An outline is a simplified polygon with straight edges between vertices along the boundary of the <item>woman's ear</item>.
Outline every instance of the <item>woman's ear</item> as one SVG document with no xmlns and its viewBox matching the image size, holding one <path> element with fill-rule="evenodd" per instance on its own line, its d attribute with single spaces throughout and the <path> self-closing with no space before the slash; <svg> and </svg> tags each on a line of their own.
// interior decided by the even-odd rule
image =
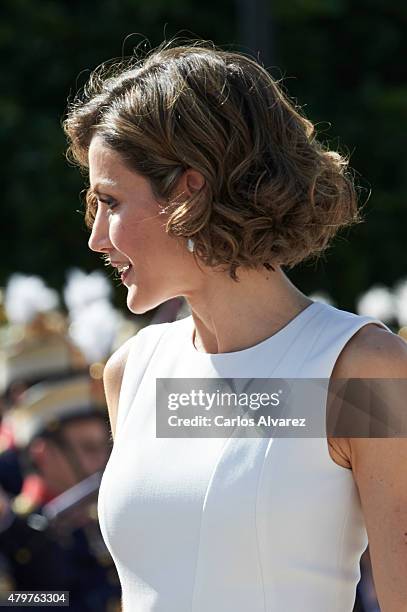
<svg viewBox="0 0 407 612">
<path fill-rule="evenodd" d="M 186 182 L 188 190 L 192 193 L 199 191 L 204 187 L 205 183 L 205 178 L 200 172 L 195 170 L 191 168 L 184 172 Z"/>
<path fill-rule="evenodd" d="M 183 197 L 190 197 L 201 190 L 205 184 L 205 177 L 198 171 L 191 168 L 185 170 L 179 179 L 175 188 L 173 194 L 176 198 Z"/>
</svg>

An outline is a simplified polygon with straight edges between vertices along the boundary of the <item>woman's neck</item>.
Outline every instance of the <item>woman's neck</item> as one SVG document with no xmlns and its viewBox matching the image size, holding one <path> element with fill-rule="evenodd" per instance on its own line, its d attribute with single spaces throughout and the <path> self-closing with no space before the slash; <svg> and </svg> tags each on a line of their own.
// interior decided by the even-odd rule
<svg viewBox="0 0 407 612">
<path fill-rule="evenodd" d="M 293 285 L 280 268 L 276 267 L 276 271 L 268 271 L 238 270 L 238 284 L 224 274 L 211 274 L 209 282 L 186 297 L 190 306 L 195 327 L 194 342 L 197 351 L 215 354 L 243 350 L 255 345 L 276 333 L 313 301 L 308 298 Z"/>
</svg>

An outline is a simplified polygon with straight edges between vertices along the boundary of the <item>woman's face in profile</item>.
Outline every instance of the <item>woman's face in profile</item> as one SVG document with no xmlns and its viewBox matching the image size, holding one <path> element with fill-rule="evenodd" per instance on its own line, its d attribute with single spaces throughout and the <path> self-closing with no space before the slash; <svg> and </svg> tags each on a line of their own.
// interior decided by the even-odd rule
<svg viewBox="0 0 407 612">
<path fill-rule="evenodd" d="M 185 247 L 184 241 L 172 238 L 165 232 L 166 214 L 160 214 L 160 205 L 166 204 L 155 198 L 148 180 L 125 165 L 119 154 L 106 146 L 100 136 L 95 136 L 91 142 L 89 150 L 89 171 L 90 187 L 97 198 L 97 211 L 89 243 L 90 249 L 106 255 L 114 266 L 130 266 L 122 277 L 123 284 L 128 288 L 127 307 L 136 314 L 141 314 L 178 295 L 186 295 L 196 281 L 199 270 L 194 259 Z"/>
</svg>

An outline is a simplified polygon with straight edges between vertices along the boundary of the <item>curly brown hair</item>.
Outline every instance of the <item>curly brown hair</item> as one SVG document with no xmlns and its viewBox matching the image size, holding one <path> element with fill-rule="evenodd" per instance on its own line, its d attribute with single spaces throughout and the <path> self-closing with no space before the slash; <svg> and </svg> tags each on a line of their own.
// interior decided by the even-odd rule
<svg viewBox="0 0 407 612">
<path fill-rule="evenodd" d="M 93 72 L 84 88 L 69 105 L 63 125 L 69 143 L 67 157 L 83 168 L 88 168 L 88 151 L 92 137 L 97 133 L 107 146 L 119 153 L 127 166 L 148 179 L 157 198 L 166 200 L 166 230 L 171 236 L 195 239 L 195 255 L 207 266 L 225 266 L 235 281 L 237 266 L 273 268 L 273 263 L 290 267 L 324 250 L 338 229 L 361 220 L 355 191 L 347 159 L 336 152 L 329 150 L 316 139 L 314 126 L 283 91 L 276 80 L 256 61 L 240 53 L 225 51 L 202 41 L 179 46 L 164 44 L 143 57 L 104 63 Z M 191 197 L 180 202 L 171 198 L 179 178 L 187 167 L 199 171 L 205 179 L 204 187 Z M 89 228 L 93 225 L 96 204 L 94 195 L 88 189 L 85 219 Z"/>
</svg>

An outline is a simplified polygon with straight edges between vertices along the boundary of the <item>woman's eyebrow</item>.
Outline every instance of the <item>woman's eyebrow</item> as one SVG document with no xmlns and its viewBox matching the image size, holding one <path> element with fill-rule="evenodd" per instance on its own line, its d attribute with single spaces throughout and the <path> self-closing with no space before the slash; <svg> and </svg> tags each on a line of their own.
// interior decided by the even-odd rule
<svg viewBox="0 0 407 612">
<path fill-rule="evenodd" d="M 98 190 L 98 189 L 89 187 L 89 191 L 90 193 L 95 195 L 98 196 L 107 196 L 110 195 L 106 193 Z"/>
<path fill-rule="evenodd" d="M 112 180 L 108 179 L 103 179 L 105 180 L 99 181 L 93 188 L 91 185 L 90 189 L 93 193 L 102 195 L 104 193 L 99 189 L 103 189 L 103 187 L 106 187 L 117 188 L 117 183 Z"/>
</svg>

